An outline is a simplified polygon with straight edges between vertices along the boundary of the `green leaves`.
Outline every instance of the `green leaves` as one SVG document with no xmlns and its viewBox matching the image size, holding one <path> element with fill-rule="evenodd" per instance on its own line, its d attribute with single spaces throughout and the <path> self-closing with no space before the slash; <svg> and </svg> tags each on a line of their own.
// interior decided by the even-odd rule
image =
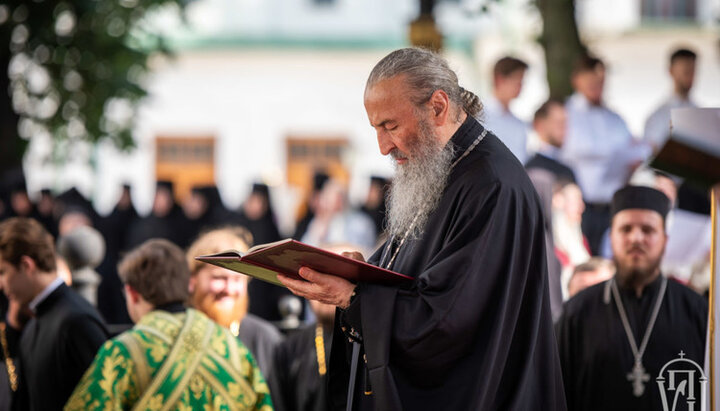
<svg viewBox="0 0 720 411">
<path fill-rule="evenodd" d="M 129 149 L 135 146 L 132 134 L 138 102 L 147 94 L 144 83 L 148 73 L 148 59 L 155 53 L 167 54 L 160 35 L 155 33 L 146 19 L 147 14 L 163 6 L 172 5 L 180 12 L 185 2 L 181 0 L 84 0 L 62 1 L 40 0 L 7 0 L 0 7 L 0 39 L 1 53 L 9 53 L 10 58 L 7 67 L 0 67 L 9 77 L 9 93 L 14 111 L 19 115 L 19 136 L 27 140 L 39 135 L 49 133 L 55 142 L 83 140 L 95 143 L 106 138 L 122 149 Z"/>
</svg>

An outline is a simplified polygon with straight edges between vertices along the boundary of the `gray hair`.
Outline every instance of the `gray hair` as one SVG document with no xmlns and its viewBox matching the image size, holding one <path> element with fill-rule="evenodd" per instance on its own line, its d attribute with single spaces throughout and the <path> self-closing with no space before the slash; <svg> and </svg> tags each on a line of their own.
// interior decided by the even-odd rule
<svg viewBox="0 0 720 411">
<path fill-rule="evenodd" d="M 406 81 L 412 92 L 410 99 L 416 106 L 425 103 L 436 90 L 443 90 L 448 96 L 451 102 L 460 107 L 470 116 L 477 117 L 482 110 L 482 105 L 477 95 L 459 86 L 457 76 L 442 56 L 429 50 L 420 48 L 405 48 L 394 51 L 382 59 L 373 69 L 368 79 L 366 88 L 370 88 L 379 82 L 402 74 L 406 76 Z"/>
</svg>

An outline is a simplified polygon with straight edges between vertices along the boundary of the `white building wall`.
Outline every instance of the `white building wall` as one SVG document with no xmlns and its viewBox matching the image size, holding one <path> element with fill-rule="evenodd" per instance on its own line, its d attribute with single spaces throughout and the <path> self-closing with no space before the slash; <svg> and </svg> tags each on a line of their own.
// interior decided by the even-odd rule
<svg viewBox="0 0 720 411">
<path fill-rule="evenodd" d="M 155 75 L 148 84 L 150 96 L 143 104 L 139 114 L 136 133 L 139 148 L 131 154 L 122 154 L 108 144 L 76 149 L 67 165 L 58 167 L 44 160 L 49 149 L 48 141 L 34 140 L 26 162 L 29 190 L 35 191 L 48 186 L 60 191 L 76 184 L 93 199 L 101 213 L 109 212 L 119 195 L 120 183 L 132 182 L 136 204 L 143 213 L 149 210 L 154 190 L 154 138 L 159 135 L 211 134 L 217 138 L 216 177 L 223 198 L 228 206 L 237 206 L 246 195 L 252 181 L 263 180 L 272 183 L 276 202 L 283 227 L 288 231 L 298 194 L 285 186 L 285 137 L 291 134 L 346 136 L 352 143 L 347 163 L 353 175 L 352 197 L 360 200 L 369 174 L 392 174 L 390 162 L 379 154 L 373 130 L 368 123 L 362 102 L 364 84 L 371 67 L 391 49 L 364 47 L 344 50 L 330 49 L 255 47 L 180 51 L 176 58 L 157 65 Z M 696 49 L 700 55 L 693 97 L 701 106 L 720 106 L 720 70 L 716 31 L 699 29 L 650 31 L 636 29 L 622 35 L 597 33 L 586 36 L 589 47 L 609 64 L 606 93 L 607 104 L 622 115 L 635 135 L 641 135 L 646 116 L 672 91 L 667 69 L 668 53 L 676 45 L 687 45 Z M 493 5 L 487 14 L 474 17 L 458 12 L 461 8 L 444 5 L 438 9 L 440 23 L 447 27 L 457 18 L 457 29 L 472 32 L 476 21 L 478 34 L 471 52 L 448 50 L 451 67 L 457 71 L 462 85 L 484 98 L 490 93 L 492 64 L 502 55 L 511 54 L 524 59 L 530 64 L 522 94 L 511 106 L 520 118 L 530 121 L 533 112 L 547 97 L 543 51 L 534 40 L 540 26 L 537 13 L 522 0 L 514 0 Z M 286 12 L 290 15 L 310 0 L 289 2 L 287 10 L 275 12 L 263 0 L 206 0 L 197 2 L 195 18 L 206 22 L 208 31 L 216 23 L 221 27 L 231 27 L 239 18 L 250 31 L 253 15 L 258 27 L 266 27 L 278 15 Z M 368 17 L 392 20 L 396 31 L 406 31 L 408 0 L 388 3 L 385 16 L 375 10 L 360 12 L 362 1 L 338 0 L 340 21 L 354 21 L 353 13 Z M 371 32 L 374 23 L 356 23 L 355 28 L 344 30 L 339 23 L 332 23 L 333 30 L 346 33 Z M 618 6 L 628 14 L 618 21 L 630 21 L 631 7 Z M 305 19 L 297 19 L 295 30 L 304 31 Z M 307 11 L 312 26 L 321 26 L 320 20 L 313 20 Z M 594 8 L 597 0 L 581 0 Z M 252 5 L 258 13 L 244 13 Z M 631 1 L 608 0 L 614 2 L 639 4 Z"/>
</svg>

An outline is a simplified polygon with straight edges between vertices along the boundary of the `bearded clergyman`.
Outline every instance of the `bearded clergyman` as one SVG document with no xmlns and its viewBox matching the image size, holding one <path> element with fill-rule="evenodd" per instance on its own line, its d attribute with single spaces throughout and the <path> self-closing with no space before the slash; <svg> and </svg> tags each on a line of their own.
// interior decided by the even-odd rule
<svg viewBox="0 0 720 411">
<path fill-rule="evenodd" d="M 674 394 L 669 395 L 660 391 L 662 371 L 666 364 L 679 358 L 702 365 L 704 358 L 708 308 L 705 300 L 691 289 L 662 275 L 660 265 L 667 240 L 665 221 L 671 202 L 662 192 L 649 187 L 628 186 L 614 193 L 611 205 L 610 240 L 616 272 L 613 278 L 584 290 L 568 301 L 557 325 L 557 335 L 569 410 L 680 410 L 691 409 L 684 400 L 697 401 L 695 410 L 700 410 L 703 393 L 695 384 L 701 376 L 688 380 L 681 375 L 668 378 L 666 384 Z"/>
<path fill-rule="evenodd" d="M 413 281 L 398 286 L 352 283 L 328 273 L 322 273 L 303 267 L 299 273 L 306 281 L 281 277 L 281 281 L 296 294 L 338 306 L 329 369 L 331 409 L 419 410 L 563 410 L 565 406 L 560 367 L 550 312 L 543 221 L 539 199 L 521 164 L 499 138 L 489 132 L 474 118 L 482 113 L 478 97 L 458 85 L 458 78 L 441 56 L 427 50 L 410 48 L 394 51 L 376 64 L 366 84 L 364 101 L 370 124 L 375 129 L 381 154 L 391 156 L 396 168 L 388 203 L 388 239 L 368 262 L 413 277 Z M 347 254 L 360 260 L 359 254 Z"/>
</svg>

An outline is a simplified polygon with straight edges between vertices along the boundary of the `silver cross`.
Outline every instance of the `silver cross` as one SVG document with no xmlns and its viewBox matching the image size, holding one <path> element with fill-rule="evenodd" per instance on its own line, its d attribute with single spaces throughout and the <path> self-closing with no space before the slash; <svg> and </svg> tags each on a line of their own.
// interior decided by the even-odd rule
<svg viewBox="0 0 720 411">
<path fill-rule="evenodd" d="M 636 361 L 631 373 L 627 373 L 627 380 L 632 382 L 633 388 L 633 394 L 637 397 L 642 397 L 645 388 L 644 383 L 649 381 L 650 375 L 646 373 L 644 368 L 640 362 Z"/>
</svg>

